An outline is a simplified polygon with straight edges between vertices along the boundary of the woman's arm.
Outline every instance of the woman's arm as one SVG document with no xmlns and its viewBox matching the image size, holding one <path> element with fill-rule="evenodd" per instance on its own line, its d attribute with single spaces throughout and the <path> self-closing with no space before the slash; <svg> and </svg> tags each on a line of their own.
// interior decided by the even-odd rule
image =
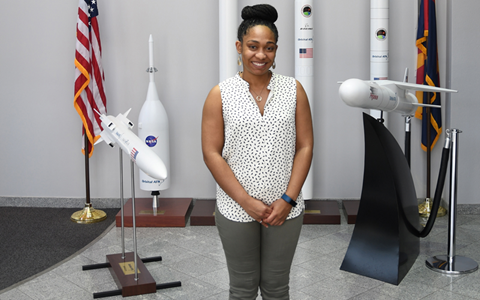
<svg viewBox="0 0 480 300">
<path fill-rule="evenodd" d="M 220 90 L 218 84 L 210 92 L 206 99 L 203 110 L 202 123 L 202 148 L 204 161 L 218 184 L 227 194 L 244 208 L 249 215 L 259 222 L 268 217 L 272 209 L 262 202 L 250 196 L 241 185 L 236 178 L 233 172 L 222 156 L 222 152 L 224 143 L 224 123 L 222 111 L 222 104 Z"/>
<path fill-rule="evenodd" d="M 313 151 L 313 128 L 310 108 L 307 96 L 301 84 L 297 80 L 297 102 L 295 119 L 296 129 L 296 151 L 293 164 L 291 177 L 286 191 L 285 192 L 288 196 L 294 200 L 296 200 L 300 192 L 309 171 L 312 159 Z M 281 225 L 286 219 L 292 207 L 291 205 L 282 199 L 278 199 L 271 206 L 273 210 L 272 214 L 264 221 L 272 225 Z"/>
</svg>

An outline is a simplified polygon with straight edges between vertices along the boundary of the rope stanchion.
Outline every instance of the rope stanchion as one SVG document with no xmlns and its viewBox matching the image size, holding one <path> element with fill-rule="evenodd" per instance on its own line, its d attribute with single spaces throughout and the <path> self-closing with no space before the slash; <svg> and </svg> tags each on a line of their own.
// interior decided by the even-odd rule
<svg viewBox="0 0 480 300">
<path fill-rule="evenodd" d="M 457 188 L 458 154 L 458 134 L 462 132 L 457 129 L 452 129 L 451 134 L 452 146 L 450 168 L 450 184 L 449 215 L 448 248 L 448 255 L 439 255 L 431 257 L 426 260 L 426 266 L 430 269 L 434 271 L 449 275 L 459 275 L 473 272 L 478 269 L 478 263 L 471 259 L 466 257 L 456 255 L 455 250 L 455 238 L 456 230 L 455 226 L 456 220 Z"/>
</svg>

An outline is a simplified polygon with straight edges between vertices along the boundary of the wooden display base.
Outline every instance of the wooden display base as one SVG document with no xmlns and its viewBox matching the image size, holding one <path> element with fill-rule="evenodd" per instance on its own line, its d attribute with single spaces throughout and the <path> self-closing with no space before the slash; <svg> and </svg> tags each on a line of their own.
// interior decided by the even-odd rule
<svg viewBox="0 0 480 300">
<path fill-rule="evenodd" d="M 157 284 L 155 282 L 143 263 L 158 261 L 163 259 L 159 256 L 140 259 L 137 254 L 137 280 L 135 280 L 135 271 L 134 252 L 129 253 L 125 253 L 125 257 L 123 259 L 121 254 L 107 255 L 107 262 L 103 263 L 83 266 L 81 270 L 91 270 L 105 268 L 109 268 L 113 278 L 120 289 L 94 293 L 93 296 L 94 299 L 121 295 L 124 297 L 137 295 L 154 293 L 159 289 L 163 289 L 182 286 L 180 281 Z"/>
<path fill-rule="evenodd" d="M 341 220 L 337 201 L 331 200 L 305 200 L 305 215 L 303 224 L 340 224 Z M 216 200 L 197 200 L 190 216 L 190 225 L 195 226 L 215 226 L 215 216 L 214 216 Z"/>
<path fill-rule="evenodd" d="M 305 212 L 303 224 L 340 224 L 341 220 L 337 201 L 333 200 L 305 200 Z"/>
<path fill-rule="evenodd" d="M 153 198 L 135 198 L 135 207 L 136 227 L 186 227 L 186 218 L 187 212 L 192 202 L 191 198 L 158 198 L 157 216 L 154 215 L 152 207 Z M 124 227 L 132 227 L 132 201 L 130 198 L 124 206 Z M 119 211 L 116 216 L 116 226 L 121 228 L 121 211 Z"/>
<path fill-rule="evenodd" d="M 190 216 L 190 225 L 195 226 L 215 226 L 215 210 L 216 200 L 196 200 L 196 201 Z"/>
<path fill-rule="evenodd" d="M 360 200 L 343 200 L 342 202 L 344 207 L 348 225 L 349 224 L 355 224 L 356 222 L 358 210 L 359 208 Z"/>
<path fill-rule="evenodd" d="M 134 278 L 134 252 L 125 253 L 125 258 L 122 259 L 122 254 L 117 254 L 107 255 L 107 260 L 110 264 L 110 271 L 117 285 L 122 291 L 122 296 L 124 297 L 143 294 L 156 293 L 156 282 L 148 271 L 141 259 L 137 256 L 137 263 L 138 277 L 136 281 Z"/>
</svg>

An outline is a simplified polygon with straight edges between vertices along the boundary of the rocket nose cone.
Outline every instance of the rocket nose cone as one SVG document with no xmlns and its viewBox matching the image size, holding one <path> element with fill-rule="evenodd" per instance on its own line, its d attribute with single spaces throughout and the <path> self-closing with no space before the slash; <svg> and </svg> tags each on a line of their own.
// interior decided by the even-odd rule
<svg viewBox="0 0 480 300">
<path fill-rule="evenodd" d="M 144 170 L 145 173 L 151 177 L 161 180 L 165 180 L 168 176 L 166 167 L 162 160 L 156 155 L 154 155 L 149 162 L 149 168 L 148 170 Z"/>
<path fill-rule="evenodd" d="M 368 99 L 370 94 L 370 89 L 368 85 L 364 81 L 357 79 L 349 79 L 342 83 L 339 89 L 339 94 L 342 99 L 347 105 L 355 107 L 362 107 L 362 103 L 364 102 L 364 99 Z"/>
</svg>

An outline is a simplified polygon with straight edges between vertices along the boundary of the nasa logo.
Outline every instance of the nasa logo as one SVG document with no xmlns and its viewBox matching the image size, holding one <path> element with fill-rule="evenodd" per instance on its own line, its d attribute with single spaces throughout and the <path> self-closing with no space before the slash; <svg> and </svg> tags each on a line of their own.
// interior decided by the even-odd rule
<svg viewBox="0 0 480 300">
<path fill-rule="evenodd" d="M 312 8 L 311 6 L 307 4 L 302 7 L 301 12 L 302 16 L 305 16 L 303 17 L 309 18 L 311 16 L 312 12 Z"/>
<path fill-rule="evenodd" d="M 152 147 L 156 146 L 158 137 L 151 136 L 147 136 L 145 140 L 146 145 L 150 147 Z"/>
</svg>

